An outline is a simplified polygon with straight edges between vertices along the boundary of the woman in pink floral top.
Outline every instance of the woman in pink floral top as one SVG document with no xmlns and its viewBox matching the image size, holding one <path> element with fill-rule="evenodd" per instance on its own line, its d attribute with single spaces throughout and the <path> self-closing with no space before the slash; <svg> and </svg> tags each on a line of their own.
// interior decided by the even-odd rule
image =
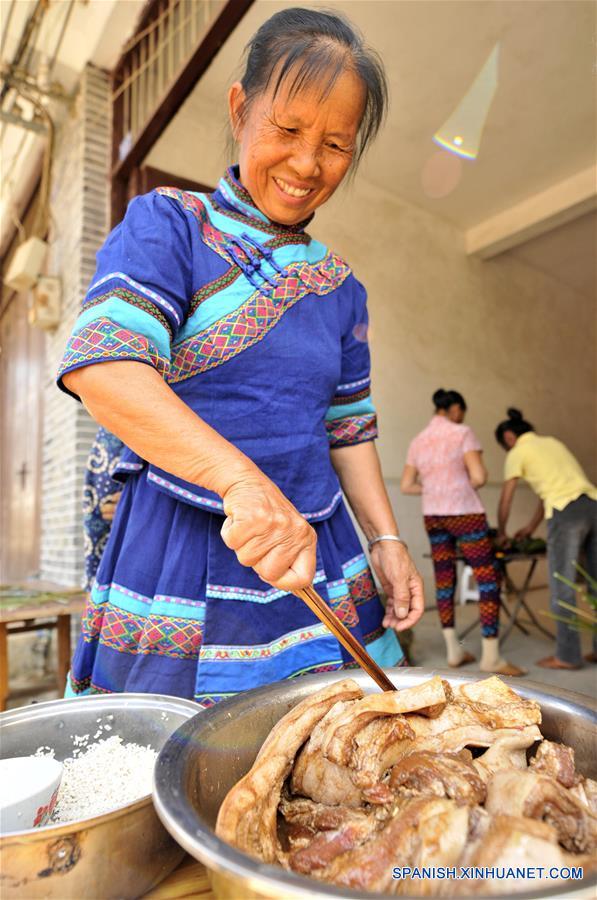
<svg viewBox="0 0 597 900">
<path fill-rule="evenodd" d="M 489 536 L 485 509 L 476 491 L 486 483 L 487 474 L 482 458 L 482 448 L 471 428 L 463 424 L 466 410 L 465 400 L 457 391 L 438 389 L 433 396 L 435 413 L 430 422 L 411 442 L 401 481 L 401 489 L 404 494 L 421 494 L 425 527 L 429 536 L 436 583 L 437 604 L 446 644 L 448 665 L 456 667 L 475 661 L 475 657 L 459 645 L 454 625 L 454 597 L 456 582 L 456 558 L 459 553 L 473 570 L 480 594 L 479 608 L 482 636 L 481 670 L 510 675 L 522 675 L 527 673 L 500 657 L 498 639 L 500 598 L 499 573 Z"/>
</svg>

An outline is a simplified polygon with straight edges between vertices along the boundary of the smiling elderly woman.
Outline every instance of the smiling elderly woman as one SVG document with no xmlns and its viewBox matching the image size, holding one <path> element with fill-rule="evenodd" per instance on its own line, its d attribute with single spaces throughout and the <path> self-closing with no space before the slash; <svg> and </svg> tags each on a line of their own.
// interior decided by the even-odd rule
<svg viewBox="0 0 597 900">
<path fill-rule="evenodd" d="M 301 674 L 341 668 L 352 660 L 292 591 L 313 582 L 342 621 L 382 665 L 399 665 L 404 658 L 395 633 L 417 621 L 424 607 L 421 580 L 398 533 L 375 451 L 376 419 L 370 396 L 370 361 L 366 339 L 366 293 L 345 262 L 304 231 L 315 210 L 329 199 L 379 128 L 387 102 L 383 67 L 345 19 L 312 10 L 287 9 L 268 19 L 249 43 L 245 75 L 229 91 L 230 120 L 239 149 L 239 165 L 228 170 L 212 195 L 162 188 L 135 199 L 99 253 L 97 271 L 68 346 L 59 376 L 62 388 L 82 400 L 93 416 L 127 445 L 118 470 L 126 483 L 86 613 L 70 676 L 73 691 L 145 691 L 191 697 L 206 705 L 238 691 Z M 389 600 L 385 614 L 343 500 L 343 490 L 371 545 L 371 560 Z"/>
</svg>

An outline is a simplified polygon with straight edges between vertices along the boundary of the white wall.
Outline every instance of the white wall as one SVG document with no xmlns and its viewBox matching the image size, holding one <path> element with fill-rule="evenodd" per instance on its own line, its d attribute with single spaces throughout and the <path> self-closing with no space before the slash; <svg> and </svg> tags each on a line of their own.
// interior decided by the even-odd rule
<svg viewBox="0 0 597 900">
<path fill-rule="evenodd" d="M 410 439 L 426 424 L 432 412 L 431 395 L 437 387 L 458 389 L 469 405 L 468 421 L 482 442 L 491 479 L 481 495 L 494 524 L 504 456 L 492 433 L 510 405 L 520 407 L 539 432 L 553 434 L 569 445 L 593 479 L 597 476 L 595 398 L 595 302 L 507 254 L 487 262 L 465 257 L 461 233 L 451 225 L 370 185 L 358 173 L 355 180 L 318 212 L 310 231 L 347 258 L 369 291 L 374 396 L 380 419 L 379 450 L 397 516 L 418 562 L 428 547 L 421 520 L 419 497 L 401 497 L 397 485 Z M 524 487 L 516 497 L 513 525 L 522 524 L 535 506 L 535 497 Z M 422 563 L 426 574 L 430 574 L 429 563 Z"/>
<path fill-rule="evenodd" d="M 455 388 L 465 396 L 469 407 L 468 420 L 483 444 L 491 480 L 481 493 L 491 522 L 495 524 L 504 455 L 492 433 L 510 405 L 519 407 L 539 432 L 553 434 L 569 445 L 593 479 L 597 478 L 595 395 L 596 381 L 595 348 L 596 326 L 594 301 L 507 253 L 487 262 L 465 257 L 462 233 L 446 221 L 408 203 L 392 193 L 391 172 L 385 192 L 368 182 L 366 162 L 352 183 L 342 187 L 327 205 L 317 212 L 309 231 L 346 258 L 368 289 L 373 363 L 373 392 L 380 419 L 379 449 L 390 494 L 402 529 L 431 589 L 431 567 L 423 557 L 429 547 L 422 523 L 419 498 L 400 496 L 398 483 L 410 439 L 425 425 L 432 413 L 431 396 L 437 387 Z M 182 141 L 176 118 L 148 158 L 157 167 L 176 172 L 194 172 L 193 179 L 214 185 L 225 165 L 223 111 L 210 104 L 193 122 L 194 132 Z M 537 502 L 528 488 L 521 486 L 515 499 L 512 527 L 523 525 Z"/>
</svg>

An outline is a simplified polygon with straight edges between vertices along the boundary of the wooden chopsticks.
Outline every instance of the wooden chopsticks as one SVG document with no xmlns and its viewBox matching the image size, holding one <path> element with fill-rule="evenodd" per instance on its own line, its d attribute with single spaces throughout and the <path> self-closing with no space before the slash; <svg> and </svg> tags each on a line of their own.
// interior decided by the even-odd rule
<svg viewBox="0 0 597 900">
<path fill-rule="evenodd" d="M 312 586 L 294 592 L 329 629 L 343 646 L 383 691 L 395 691 L 395 687 L 383 671 L 339 619 Z"/>
</svg>

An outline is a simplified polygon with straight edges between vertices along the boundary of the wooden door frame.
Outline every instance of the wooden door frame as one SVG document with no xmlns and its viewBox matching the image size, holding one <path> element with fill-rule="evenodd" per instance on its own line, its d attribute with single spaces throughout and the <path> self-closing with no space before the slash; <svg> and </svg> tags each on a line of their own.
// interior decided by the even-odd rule
<svg viewBox="0 0 597 900">
<path fill-rule="evenodd" d="M 219 51 L 255 0 L 227 0 L 225 5 L 213 21 L 184 66 L 160 100 L 152 115 L 121 160 L 119 154 L 123 138 L 122 111 L 118 102 L 112 104 L 112 159 L 111 182 L 111 228 L 123 218 L 128 200 L 132 194 L 130 182 L 136 170 L 140 169 L 144 160 L 166 128 L 175 116 Z M 112 71 L 112 91 L 116 90 L 120 83 L 127 56 L 125 51 Z M 158 7 L 158 0 L 152 0 L 139 23 L 136 34 L 145 28 Z"/>
<path fill-rule="evenodd" d="M 211 186 L 169 173 L 151 166 L 142 166 L 134 168 L 128 181 L 127 201 L 138 195 L 147 193 L 159 186 L 165 186 L 203 193 L 210 193 L 215 189 Z"/>
</svg>

